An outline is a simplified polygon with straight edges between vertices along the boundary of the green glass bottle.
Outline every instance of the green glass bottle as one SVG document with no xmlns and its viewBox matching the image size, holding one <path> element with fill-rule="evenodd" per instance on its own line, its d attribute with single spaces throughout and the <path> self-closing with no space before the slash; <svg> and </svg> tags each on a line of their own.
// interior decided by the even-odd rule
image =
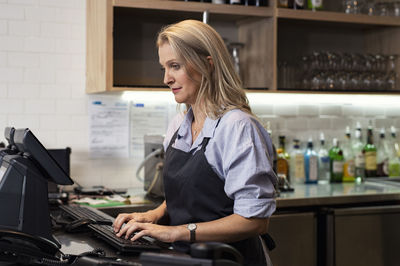
<svg viewBox="0 0 400 266">
<path fill-rule="evenodd" d="M 372 126 L 368 126 L 367 137 L 367 143 L 364 147 L 365 161 L 365 176 L 368 177 L 376 177 L 377 175 L 377 149 L 376 147 L 373 143 L 373 135 Z"/>
<path fill-rule="evenodd" d="M 330 150 L 329 152 L 330 162 L 331 182 L 334 183 L 338 183 L 342 182 L 343 179 L 344 161 L 343 151 L 342 151 L 339 146 L 339 142 L 335 137 L 333 140 L 333 146 Z"/>
</svg>

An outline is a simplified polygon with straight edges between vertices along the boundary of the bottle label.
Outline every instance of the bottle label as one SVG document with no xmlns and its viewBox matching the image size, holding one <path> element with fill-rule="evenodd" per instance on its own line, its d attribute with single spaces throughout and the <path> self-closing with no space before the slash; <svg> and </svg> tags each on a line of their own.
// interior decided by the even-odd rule
<svg viewBox="0 0 400 266">
<path fill-rule="evenodd" d="M 365 157 L 364 153 L 360 152 L 356 154 L 355 159 L 355 167 L 362 168 L 366 167 L 365 166 Z"/>
<path fill-rule="evenodd" d="M 343 176 L 344 178 L 347 177 L 351 178 L 354 177 L 355 173 L 355 167 L 354 160 L 349 160 L 344 163 L 343 172 Z"/>
<path fill-rule="evenodd" d="M 303 179 L 305 178 L 304 163 L 304 158 L 302 154 L 296 154 L 295 157 L 295 169 L 294 174 L 295 172 L 295 177 L 299 179 Z"/>
<path fill-rule="evenodd" d="M 296 6 L 303 7 L 304 5 L 304 0 L 295 0 L 295 3 L 298 5 Z"/>
<path fill-rule="evenodd" d="M 332 171 L 334 174 L 338 174 L 343 173 L 343 161 L 333 161 L 332 164 Z"/>
<path fill-rule="evenodd" d="M 365 169 L 368 170 L 376 170 L 377 168 L 376 155 L 376 151 L 369 151 L 365 152 Z"/>
<path fill-rule="evenodd" d="M 289 178 L 288 175 L 289 166 L 287 160 L 282 158 L 278 158 L 277 163 L 277 174 L 285 175 L 286 178 Z"/>
<path fill-rule="evenodd" d="M 318 176 L 318 158 L 315 156 L 310 156 L 309 161 L 309 176 L 308 180 L 311 181 L 316 181 Z"/>
<path fill-rule="evenodd" d="M 329 156 L 323 156 L 319 157 L 319 166 L 318 164 L 319 170 L 319 179 L 322 180 L 330 181 L 330 160 Z"/>
</svg>

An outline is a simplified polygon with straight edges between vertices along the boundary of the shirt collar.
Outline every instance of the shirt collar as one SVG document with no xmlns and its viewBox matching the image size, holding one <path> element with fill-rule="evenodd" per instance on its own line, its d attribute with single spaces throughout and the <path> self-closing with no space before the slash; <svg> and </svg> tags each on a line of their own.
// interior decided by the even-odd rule
<svg viewBox="0 0 400 266">
<path fill-rule="evenodd" d="M 191 129 L 191 125 L 194 117 L 192 108 L 190 107 L 185 116 L 178 131 L 178 138 L 184 137 L 189 133 Z M 215 120 L 208 117 L 207 116 L 203 126 L 202 133 L 202 137 L 205 138 L 211 138 L 213 137 L 220 118 L 215 119 Z"/>
</svg>

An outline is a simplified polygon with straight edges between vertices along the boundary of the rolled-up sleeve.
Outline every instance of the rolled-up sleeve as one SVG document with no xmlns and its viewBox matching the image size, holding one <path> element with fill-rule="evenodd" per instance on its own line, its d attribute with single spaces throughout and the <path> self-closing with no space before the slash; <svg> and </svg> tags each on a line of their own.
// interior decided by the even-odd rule
<svg viewBox="0 0 400 266">
<path fill-rule="evenodd" d="M 264 218 L 271 216 L 275 210 L 276 206 L 274 184 L 276 181 L 276 176 L 272 168 L 272 155 L 270 155 L 268 145 L 272 145 L 269 138 L 256 122 L 250 119 L 243 119 L 232 123 L 224 129 L 226 136 L 225 141 L 219 141 L 221 153 L 222 173 L 225 179 L 225 191 L 228 197 L 234 199 L 234 213 L 247 218 L 253 217 Z"/>
</svg>

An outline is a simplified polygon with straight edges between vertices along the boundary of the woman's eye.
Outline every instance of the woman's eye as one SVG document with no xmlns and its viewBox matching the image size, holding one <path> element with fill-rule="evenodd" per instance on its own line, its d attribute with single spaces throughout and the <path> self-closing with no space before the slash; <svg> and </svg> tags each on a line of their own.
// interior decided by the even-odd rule
<svg viewBox="0 0 400 266">
<path fill-rule="evenodd" d="M 172 68 L 176 70 L 177 70 L 181 67 L 180 66 L 179 64 L 172 64 L 171 67 Z"/>
</svg>

